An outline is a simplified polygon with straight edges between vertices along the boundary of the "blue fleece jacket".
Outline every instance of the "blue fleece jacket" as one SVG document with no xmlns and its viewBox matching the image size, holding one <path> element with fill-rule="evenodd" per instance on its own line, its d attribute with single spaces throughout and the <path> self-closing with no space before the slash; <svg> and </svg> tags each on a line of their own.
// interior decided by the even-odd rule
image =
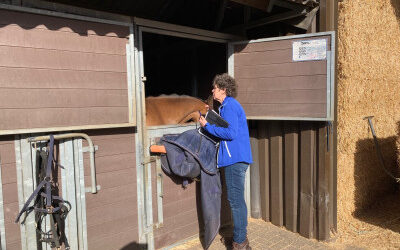
<svg viewBox="0 0 400 250">
<path fill-rule="evenodd" d="M 232 97 L 227 96 L 219 108 L 221 117 L 226 120 L 229 124 L 228 128 L 218 127 L 212 124 L 206 124 L 205 129 L 211 134 L 221 139 L 218 155 L 217 162 L 218 167 L 223 167 L 231 165 L 235 163 L 242 162 L 250 164 L 252 163 L 252 159 L 248 127 L 247 124 L 247 120 L 243 109 L 239 102 Z"/>
</svg>

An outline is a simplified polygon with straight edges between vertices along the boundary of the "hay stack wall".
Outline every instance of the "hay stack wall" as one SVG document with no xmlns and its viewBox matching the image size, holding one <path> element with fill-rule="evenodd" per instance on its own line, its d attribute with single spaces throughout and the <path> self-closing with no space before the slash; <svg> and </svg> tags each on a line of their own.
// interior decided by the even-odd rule
<svg viewBox="0 0 400 250">
<path fill-rule="evenodd" d="M 350 222 L 358 212 L 366 209 L 384 195 L 393 192 L 396 187 L 395 182 L 385 174 L 380 166 L 376 154 L 370 129 L 363 117 L 370 115 L 376 116 L 373 120 L 375 128 L 387 166 L 392 172 L 396 174 L 396 146 L 397 124 L 400 120 L 400 4 L 398 0 L 344 0 L 339 3 L 338 26 L 338 80 L 337 84 L 338 120 L 338 154 L 337 158 L 338 178 L 338 223 L 339 231 L 348 228 Z"/>
</svg>

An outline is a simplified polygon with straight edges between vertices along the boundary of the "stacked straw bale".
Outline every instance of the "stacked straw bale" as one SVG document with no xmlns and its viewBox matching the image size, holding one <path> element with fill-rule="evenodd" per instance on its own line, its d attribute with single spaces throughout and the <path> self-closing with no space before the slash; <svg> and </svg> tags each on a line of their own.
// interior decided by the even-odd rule
<svg viewBox="0 0 400 250">
<path fill-rule="evenodd" d="M 337 84 L 338 150 L 337 162 L 338 174 L 338 228 L 339 232 L 353 227 L 354 219 L 358 212 L 366 209 L 378 201 L 381 197 L 394 191 L 396 187 L 395 181 L 386 175 L 379 163 L 368 124 L 362 117 L 371 115 L 376 116 L 373 120 L 375 128 L 388 169 L 396 175 L 396 146 L 397 124 L 400 120 L 400 5 L 398 0 L 344 0 L 339 3 L 338 26 L 338 80 Z"/>
</svg>

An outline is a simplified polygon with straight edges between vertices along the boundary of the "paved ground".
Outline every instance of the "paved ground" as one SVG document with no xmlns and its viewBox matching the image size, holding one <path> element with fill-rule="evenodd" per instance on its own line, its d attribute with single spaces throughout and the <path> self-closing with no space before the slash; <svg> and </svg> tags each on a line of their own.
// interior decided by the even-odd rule
<svg viewBox="0 0 400 250">
<path fill-rule="evenodd" d="M 331 249 L 327 244 L 322 243 L 315 240 L 310 240 L 303 237 L 297 234 L 275 226 L 270 223 L 255 219 L 249 219 L 248 232 L 248 237 L 250 242 L 250 246 L 255 250 L 260 249 L 283 249 L 287 250 L 292 249 Z M 194 239 L 177 246 L 171 249 L 178 250 L 188 249 L 191 250 L 202 249 L 201 245 L 198 239 Z M 223 245 L 220 241 L 221 236 L 217 235 L 209 250 L 223 250 L 227 248 Z"/>
</svg>

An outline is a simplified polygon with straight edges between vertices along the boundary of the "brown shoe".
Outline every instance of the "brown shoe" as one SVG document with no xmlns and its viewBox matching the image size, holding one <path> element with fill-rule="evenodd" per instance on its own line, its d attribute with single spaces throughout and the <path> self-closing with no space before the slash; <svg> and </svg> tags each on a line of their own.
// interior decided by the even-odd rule
<svg viewBox="0 0 400 250">
<path fill-rule="evenodd" d="M 251 250 L 251 247 L 250 247 L 248 239 L 246 237 L 246 240 L 244 242 L 240 243 L 233 242 L 232 244 L 233 248 L 233 250 Z"/>
</svg>

